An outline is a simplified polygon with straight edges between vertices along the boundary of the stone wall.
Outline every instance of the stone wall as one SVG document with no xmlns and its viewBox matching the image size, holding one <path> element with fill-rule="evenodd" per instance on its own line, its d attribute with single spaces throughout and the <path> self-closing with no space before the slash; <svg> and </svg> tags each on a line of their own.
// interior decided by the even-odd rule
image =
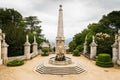
<svg viewBox="0 0 120 80">
<path fill-rule="evenodd" d="M 11 61 L 18 59 L 21 60 L 25 60 L 26 58 L 26 56 L 22 55 L 24 56 L 18 56 L 12 57 L 8 57 L 8 62 Z"/>
</svg>

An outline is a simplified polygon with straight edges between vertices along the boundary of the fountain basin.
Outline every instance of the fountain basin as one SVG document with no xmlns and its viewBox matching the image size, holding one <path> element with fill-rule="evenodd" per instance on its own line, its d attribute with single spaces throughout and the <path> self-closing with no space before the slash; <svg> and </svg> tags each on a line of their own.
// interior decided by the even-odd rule
<svg viewBox="0 0 120 80">
<path fill-rule="evenodd" d="M 67 65 L 72 63 L 72 62 L 71 58 L 67 57 L 66 56 L 64 61 L 58 61 L 54 59 L 57 57 L 52 57 L 49 59 L 49 63 L 55 65 Z"/>
</svg>

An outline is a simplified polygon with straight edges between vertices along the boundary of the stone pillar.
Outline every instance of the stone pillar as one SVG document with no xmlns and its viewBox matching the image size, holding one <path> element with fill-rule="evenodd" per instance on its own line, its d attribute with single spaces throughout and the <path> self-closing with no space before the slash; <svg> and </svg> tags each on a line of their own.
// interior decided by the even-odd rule
<svg viewBox="0 0 120 80">
<path fill-rule="evenodd" d="M 37 55 L 38 53 L 38 48 L 36 40 L 36 37 L 34 35 L 34 41 L 32 45 L 33 45 L 33 53 Z"/>
<path fill-rule="evenodd" d="M 84 46 L 83 54 L 85 55 L 87 52 L 87 37 L 86 35 Z"/>
<path fill-rule="evenodd" d="M 30 45 L 28 38 L 28 35 L 26 35 L 26 41 L 24 45 L 24 54 L 26 57 L 26 59 L 30 59 L 31 57 L 30 51 L 30 47 L 31 43 Z"/>
<path fill-rule="evenodd" d="M 117 35 L 115 35 L 115 43 L 110 47 L 112 47 L 112 51 L 113 57 L 112 56 L 112 61 L 115 65 L 117 63 L 118 55 L 118 46 L 117 39 Z"/>
<path fill-rule="evenodd" d="M 118 57 L 117 64 L 120 65 L 120 30 L 118 30 Z"/>
<path fill-rule="evenodd" d="M 2 64 L 1 52 L 1 46 L 2 34 L 2 30 L 0 28 L 0 64 Z"/>
<path fill-rule="evenodd" d="M 91 44 L 90 43 L 91 48 L 90 49 L 90 59 L 94 59 L 96 57 L 97 49 L 97 45 L 94 40 L 94 36 L 93 35 L 93 40 Z"/>
<path fill-rule="evenodd" d="M 3 32 L 3 39 L 1 52 L 3 61 L 3 64 L 6 64 L 8 61 L 8 46 L 9 46 L 5 41 L 5 34 Z"/>
</svg>

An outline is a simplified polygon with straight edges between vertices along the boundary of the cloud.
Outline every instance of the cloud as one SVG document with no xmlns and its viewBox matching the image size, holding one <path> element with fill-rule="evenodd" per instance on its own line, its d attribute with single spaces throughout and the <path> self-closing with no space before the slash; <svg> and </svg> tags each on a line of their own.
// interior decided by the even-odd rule
<svg viewBox="0 0 120 80">
<path fill-rule="evenodd" d="M 38 16 L 38 18 L 42 21 L 41 25 L 42 25 L 43 32 L 41 33 L 45 34 L 45 37 L 51 41 L 55 41 L 56 33 L 57 35 L 58 19 L 58 14 L 59 4 L 62 4 L 63 6 L 64 25 L 64 29 L 65 37 L 68 38 L 72 37 L 77 33 L 81 32 L 81 31 L 86 28 L 89 23 L 98 22 L 102 17 L 102 15 L 107 14 L 112 11 L 115 10 L 120 10 L 120 0 L 11 0 L 0 0 L 0 7 L 6 8 L 13 8 L 17 10 L 25 17 L 25 16 L 29 16 L 33 15 L 34 16 Z"/>
</svg>

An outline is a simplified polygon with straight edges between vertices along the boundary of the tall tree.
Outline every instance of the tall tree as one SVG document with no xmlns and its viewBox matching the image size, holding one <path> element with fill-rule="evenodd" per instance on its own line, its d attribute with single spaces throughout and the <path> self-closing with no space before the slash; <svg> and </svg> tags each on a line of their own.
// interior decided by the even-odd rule
<svg viewBox="0 0 120 80">
<path fill-rule="evenodd" d="M 43 21 L 41 21 L 35 16 L 27 16 L 29 17 L 25 17 L 24 20 L 26 22 L 27 26 L 26 30 L 28 35 L 30 36 L 30 42 L 33 42 L 33 36 L 35 35 L 37 39 L 38 44 L 40 45 L 42 41 L 45 41 L 44 35 L 42 33 L 41 35 L 42 28 L 41 30 L 41 25 L 39 24 Z"/>
<path fill-rule="evenodd" d="M 113 11 L 108 14 L 103 16 L 101 20 L 100 19 L 100 23 L 104 25 L 105 27 L 109 27 L 112 28 L 115 32 L 119 31 L 117 30 L 120 29 L 120 11 Z"/>
<path fill-rule="evenodd" d="M 0 19 L 1 25 L 0 27 L 6 35 L 6 41 L 9 45 L 8 50 L 8 56 L 12 56 L 23 55 L 24 47 L 23 45 L 25 41 L 25 37 L 26 33 L 24 31 L 25 27 L 24 29 L 23 26 L 20 25 L 22 25 L 21 22 L 22 20 L 23 22 L 22 16 L 19 12 L 13 9 L 0 9 Z"/>
</svg>

